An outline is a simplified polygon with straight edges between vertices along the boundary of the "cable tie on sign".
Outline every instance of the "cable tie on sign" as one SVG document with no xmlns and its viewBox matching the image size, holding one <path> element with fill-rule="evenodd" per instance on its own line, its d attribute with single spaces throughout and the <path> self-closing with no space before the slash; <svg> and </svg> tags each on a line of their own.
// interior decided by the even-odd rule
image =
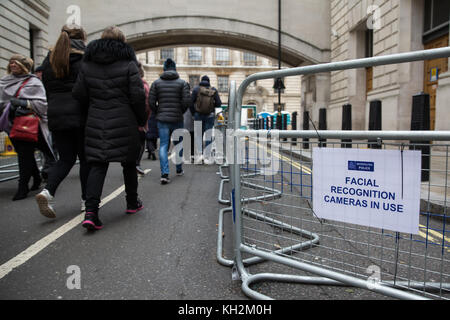
<svg viewBox="0 0 450 320">
<path fill-rule="evenodd" d="M 314 123 L 309 115 L 309 113 L 307 113 L 309 120 L 311 123 L 318 137 L 320 143 L 319 144 L 319 148 L 322 148 L 322 143 L 321 143 L 323 140 L 318 131 Z"/>
<path fill-rule="evenodd" d="M 307 199 L 306 201 L 308 205 L 311 210 L 311 211 L 316 219 L 321 223 L 319 224 L 323 224 L 323 221 L 325 221 L 325 219 L 322 219 L 317 216 L 312 207 L 309 201 Z"/>
<path fill-rule="evenodd" d="M 401 189 L 401 195 L 403 201 L 404 187 L 404 150 L 405 146 L 403 142 L 401 145 L 400 152 L 401 150 Z"/>
</svg>

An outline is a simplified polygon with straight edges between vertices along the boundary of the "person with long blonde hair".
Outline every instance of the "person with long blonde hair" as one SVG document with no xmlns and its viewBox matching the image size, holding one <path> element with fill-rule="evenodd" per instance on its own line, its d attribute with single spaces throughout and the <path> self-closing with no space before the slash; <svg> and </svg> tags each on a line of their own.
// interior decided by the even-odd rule
<svg viewBox="0 0 450 320">
<path fill-rule="evenodd" d="M 81 105 L 79 101 L 72 97 L 72 90 L 75 84 L 84 55 L 86 36 L 84 29 L 77 25 L 64 25 L 55 46 L 51 49 L 43 64 L 39 69 L 42 73 L 42 80 L 46 90 L 48 102 L 48 115 L 49 127 L 59 155 L 57 163 L 49 169 L 47 184 L 44 189 L 35 197 L 41 214 L 49 218 L 56 218 L 55 202 L 54 198 L 58 187 L 67 176 L 75 164 L 78 157 L 80 162 L 79 171 L 81 186 L 81 210 L 83 210 L 86 197 L 86 187 L 89 168 L 85 158 L 84 147 L 84 134 L 86 118 L 86 107 Z"/>
</svg>

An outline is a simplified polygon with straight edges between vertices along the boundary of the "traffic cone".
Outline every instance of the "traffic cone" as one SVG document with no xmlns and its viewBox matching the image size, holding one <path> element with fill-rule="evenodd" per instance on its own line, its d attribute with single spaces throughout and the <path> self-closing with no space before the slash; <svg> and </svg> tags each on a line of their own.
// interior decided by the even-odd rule
<svg viewBox="0 0 450 320">
<path fill-rule="evenodd" d="M 6 136 L 4 142 L 4 152 L 0 154 L 0 156 L 16 156 L 17 154 L 15 151 L 13 146 L 8 136 Z"/>
</svg>

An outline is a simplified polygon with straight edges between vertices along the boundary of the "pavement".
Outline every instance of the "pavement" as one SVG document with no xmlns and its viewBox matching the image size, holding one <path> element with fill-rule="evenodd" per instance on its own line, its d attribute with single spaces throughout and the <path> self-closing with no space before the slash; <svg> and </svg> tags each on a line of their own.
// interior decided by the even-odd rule
<svg viewBox="0 0 450 320">
<path fill-rule="evenodd" d="M 105 228 L 98 232 L 89 232 L 81 227 L 80 197 L 81 193 L 76 165 L 59 188 L 56 197 L 57 220 L 50 220 L 40 215 L 32 193 L 27 199 L 17 202 L 10 201 L 17 187 L 17 180 L 6 181 L 0 184 L 0 300 L 205 300 L 228 301 L 232 300 L 249 301 L 241 289 L 241 281 L 232 279 L 232 269 L 217 262 L 217 246 L 219 210 L 225 207 L 218 202 L 220 179 L 217 165 L 184 165 L 185 175 L 181 177 L 171 175 L 172 181 L 167 187 L 160 184 L 159 162 L 144 159 L 141 166 L 149 172 L 140 179 L 139 192 L 146 209 L 131 217 L 125 214 L 125 200 L 121 166 L 113 163 L 109 169 L 103 192 L 103 206 L 100 213 Z M 384 300 L 389 298 L 366 290 L 342 287 L 277 283 L 269 282 L 255 284 L 253 288 L 273 298 L 281 300 Z M 298 274 L 298 271 L 269 261 L 249 267 L 248 271 L 252 274 L 269 272 Z M 233 259 L 231 214 L 224 219 L 223 248 L 224 258 Z M 225 195 L 230 191 L 227 184 Z"/>
<path fill-rule="evenodd" d="M 139 191 L 145 206 L 144 210 L 133 216 L 125 215 L 125 196 L 121 189 L 123 182 L 120 165 L 111 164 L 102 196 L 109 201 L 101 209 L 100 214 L 105 228 L 92 234 L 80 226 L 80 190 L 76 166 L 61 185 L 56 194 L 56 205 L 57 219 L 50 220 L 40 215 L 32 193 L 27 199 L 17 202 L 10 201 L 18 184 L 16 180 L 0 183 L 0 300 L 56 300 L 60 299 L 69 300 L 186 300 L 247 300 L 237 281 L 232 281 L 231 269 L 216 263 L 216 250 L 218 213 L 221 206 L 217 200 L 219 185 L 216 166 L 186 166 L 184 177 L 172 176 L 172 183 L 166 186 L 159 185 L 159 161 L 143 160 L 142 167 L 151 170 L 140 182 Z M 67 284 L 74 270 L 80 270 L 81 289 L 69 289 Z"/>
</svg>

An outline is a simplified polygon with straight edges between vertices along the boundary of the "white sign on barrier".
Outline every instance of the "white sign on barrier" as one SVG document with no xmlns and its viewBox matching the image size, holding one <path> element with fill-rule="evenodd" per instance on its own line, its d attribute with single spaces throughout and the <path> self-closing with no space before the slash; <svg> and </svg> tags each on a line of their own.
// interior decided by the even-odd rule
<svg viewBox="0 0 450 320">
<path fill-rule="evenodd" d="M 318 218 L 407 233 L 418 234 L 419 230 L 420 199 L 421 185 L 421 152 L 417 151 L 324 148 L 314 148 L 313 153 L 313 209 Z"/>
</svg>

